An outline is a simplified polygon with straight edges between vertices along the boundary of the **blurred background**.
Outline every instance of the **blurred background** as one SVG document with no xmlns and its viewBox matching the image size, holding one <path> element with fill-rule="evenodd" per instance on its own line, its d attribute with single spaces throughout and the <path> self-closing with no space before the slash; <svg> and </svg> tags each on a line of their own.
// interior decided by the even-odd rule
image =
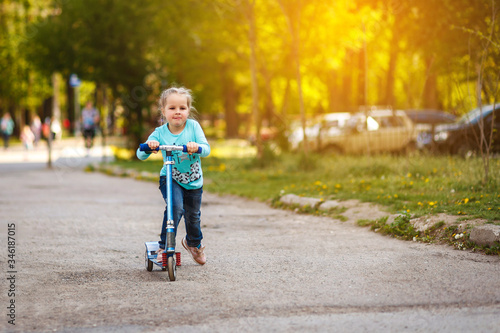
<svg viewBox="0 0 500 333">
<path fill-rule="evenodd" d="M 333 129 L 349 123 L 345 116 L 364 111 L 364 129 L 351 120 L 350 132 L 375 131 L 384 127 L 384 112 L 394 111 L 386 126 L 412 126 L 398 110 L 431 110 L 450 114 L 448 122 L 482 104 L 493 104 L 498 96 L 500 50 L 498 1 L 488 0 L 190 0 L 149 1 L 129 0 L 0 0 L 0 116 L 9 113 L 15 122 L 14 136 L 19 136 L 24 124 L 31 124 L 36 116 L 59 123 L 63 137 L 80 135 L 80 114 L 87 101 L 92 101 L 99 111 L 101 135 L 124 137 L 130 147 L 142 142 L 159 122 L 157 100 L 161 90 L 173 85 L 185 86 L 193 90 L 198 118 L 209 138 L 240 138 L 248 140 L 262 153 L 262 145 L 269 141 L 282 150 L 296 149 L 307 136 L 317 147 L 321 147 L 321 135 L 338 136 Z M 417 133 L 406 134 L 408 145 L 417 143 Z M 366 112 L 384 111 L 372 116 Z M 412 131 L 417 127 L 414 116 Z"/>
</svg>

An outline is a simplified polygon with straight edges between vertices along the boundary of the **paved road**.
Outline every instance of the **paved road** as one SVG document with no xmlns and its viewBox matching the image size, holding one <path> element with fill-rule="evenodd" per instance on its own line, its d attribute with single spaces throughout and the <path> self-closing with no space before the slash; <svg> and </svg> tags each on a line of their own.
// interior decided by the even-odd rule
<svg viewBox="0 0 500 333">
<path fill-rule="evenodd" d="M 95 142 L 94 147 L 89 151 L 83 147 L 83 138 L 67 138 L 63 140 L 58 140 L 53 143 L 51 154 L 52 169 L 57 173 L 63 173 L 67 170 L 72 169 L 82 169 L 89 164 L 113 159 L 111 148 L 107 145 L 103 147 L 100 136 Z M 49 154 L 46 142 L 42 141 L 37 148 L 29 151 L 19 144 L 13 145 L 7 149 L 0 147 L 0 173 L 22 172 L 30 170 L 40 170 L 48 167 Z M 119 139 L 111 139 L 116 142 Z"/>
<path fill-rule="evenodd" d="M 7 278 L 2 279 L 0 331 L 127 332 L 304 332 L 500 332 L 500 258 L 454 250 L 448 247 L 401 241 L 379 235 L 354 225 L 354 221 L 342 222 L 323 217 L 300 215 L 270 208 L 264 204 L 232 197 L 221 197 L 205 192 L 202 215 L 208 264 L 198 267 L 182 249 L 183 264 L 178 270 L 178 280 L 170 283 L 165 271 L 146 272 L 143 260 L 144 242 L 157 239 L 164 204 L 156 184 L 94 173 L 84 173 L 77 166 L 58 169 L 27 169 L 20 172 L 0 172 L 1 263 Z M 8 224 L 15 224 L 15 274 L 14 284 L 8 280 L 7 243 Z M 13 299 L 15 303 L 15 327 L 8 323 L 8 307 Z M 16 296 L 8 296 L 8 289 L 14 287 Z M 178 242 L 184 231 L 180 228 Z"/>
</svg>

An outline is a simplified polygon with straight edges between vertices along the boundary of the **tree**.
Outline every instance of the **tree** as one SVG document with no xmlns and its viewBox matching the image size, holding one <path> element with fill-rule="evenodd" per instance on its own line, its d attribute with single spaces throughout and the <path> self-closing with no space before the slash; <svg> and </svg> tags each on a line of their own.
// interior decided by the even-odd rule
<svg viewBox="0 0 500 333">
<path fill-rule="evenodd" d="M 77 73 L 82 79 L 108 85 L 120 97 L 128 115 L 129 126 L 135 142 L 140 142 L 142 133 L 142 109 L 148 105 L 148 87 L 144 80 L 150 68 L 150 63 L 147 57 L 148 44 L 155 31 L 148 23 L 148 18 L 153 15 L 154 8 L 150 5 L 137 1 L 91 0 L 75 0 L 60 3 L 60 7 L 46 21 L 34 24 L 32 29 L 37 32 L 26 48 L 29 49 L 29 60 L 43 73 L 49 76 L 53 72 L 61 72 L 66 79 L 72 73 Z"/>
<path fill-rule="evenodd" d="M 43 98 L 50 93 L 49 81 L 40 76 L 26 58 L 26 49 L 23 45 L 30 42 L 36 31 L 30 30 L 30 24 L 41 20 L 48 11 L 44 9 L 50 1 L 0 1 L 0 48 L 1 52 L 0 61 L 0 112 L 11 112 L 15 119 L 17 131 L 29 120 L 30 114 L 34 112 L 36 107 L 42 104 Z"/>
</svg>

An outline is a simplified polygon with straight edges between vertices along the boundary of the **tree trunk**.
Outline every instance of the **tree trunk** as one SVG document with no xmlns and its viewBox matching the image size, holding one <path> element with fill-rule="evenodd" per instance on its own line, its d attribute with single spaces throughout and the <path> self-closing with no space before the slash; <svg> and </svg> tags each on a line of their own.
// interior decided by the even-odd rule
<svg viewBox="0 0 500 333">
<path fill-rule="evenodd" d="M 439 106 L 437 90 L 437 77 L 432 68 L 434 61 L 434 57 L 430 57 L 426 62 L 427 70 L 426 80 L 424 85 L 423 96 L 422 104 L 424 108 L 437 109 Z"/>
<path fill-rule="evenodd" d="M 365 86 L 366 84 L 366 76 L 365 59 L 366 55 L 363 49 L 359 51 L 358 56 L 358 69 L 359 69 L 357 81 L 358 82 L 357 91 L 358 89 L 358 94 L 357 105 L 359 106 L 368 104 L 367 103 L 367 99 Z"/>
<path fill-rule="evenodd" d="M 389 60 L 386 78 L 385 95 L 383 103 L 388 106 L 394 106 L 395 103 L 394 92 L 395 70 L 397 65 L 398 52 L 399 54 L 397 26 L 395 21 L 392 31 L 392 39 L 390 43 L 389 56 Z"/>
<path fill-rule="evenodd" d="M 261 71 L 261 75 L 264 79 L 266 101 L 267 119 L 270 125 L 271 125 L 277 129 L 276 139 L 280 148 L 283 150 L 288 150 L 287 126 L 286 119 L 286 114 L 283 114 L 283 109 L 282 112 L 278 112 L 276 104 L 273 98 L 273 91 L 271 85 L 272 78 L 267 69 L 266 61 L 262 61 L 261 65 L 259 67 Z"/>
<path fill-rule="evenodd" d="M 345 72 L 343 78 L 341 88 L 341 93 L 339 96 L 339 103 L 342 108 L 348 110 L 352 108 L 353 104 L 351 99 L 352 97 L 353 84 L 354 80 L 353 79 L 355 72 L 352 68 L 353 63 L 351 59 L 352 54 L 348 54 L 344 62 L 345 64 L 345 68 L 350 68 L 352 69 Z"/>
<path fill-rule="evenodd" d="M 236 110 L 238 95 L 233 77 L 234 76 L 229 75 L 228 66 L 227 64 L 223 64 L 222 69 L 222 85 L 224 109 L 225 114 L 226 130 L 226 138 L 234 138 L 238 137 L 239 131 L 239 126 L 237 110 Z"/>
<path fill-rule="evenodd" d="M 257 43 L 255 17 L 254 8 L 255 4 L 255 0 L 245 0 L 245 13 L 249 24 L 248 39 L 250 49 L 249 60 L 251 79 L 252 103 L 251 111 L 254 127 L 255 125 L 255 143 L 257 150 L 257 159 L 261 159 L 263 155 L 263 150 L 260 133 L 260 120 L 258 104 L 259 98 L 257 76 L 257 64 L 256 45 Z"/>
<path fill-rule="evenodd" d="M 336 70 L 329 70 L 326 75 L 326 79 L 325 82 L 327 89 L 328 97 L 327 95 L 328 100 L 327 113 L 330 112 L 336 112 L 339 108 L 338 101 L 339 97 L 338 94 L 338 88 L 336 84 L 336 80 L 337 72 Z"/>
<path fill-rule="evenodd" d="M 60 85 L 59 75 L 55 72 L 52 76 L 53 97 L 52 112 L 52 116 L 54 120 L 61 122 L 60 98 L 60 93 L 59 89 Z"/>
<path fill-rule="evenodd" d="M 70 128 L 69 129 L 70 133 L 74 133 L 75 127 L 76 108 L 75 107 L 75 92 L 74 94 L 75 89 L 70 85 L 70 81 L 69 77 L 66 81 L 67 107 L 67 111 L 68 119 L 70 124 Z"/>
<path fill-rule="evenodd" d="M 301 66 L 300 43 L 300 18 L 301 8 L 296 9 L 297 17 L 290 18 L 291 24 L 291 29 L 293 45 L 293 53 L 295 62 L 296 72 L 296 76 L 299 98 L 299 104 L 303 135 L 303 144 L 302 146 L 304 155 L 307 156 L 308 154 L 308 140 L 306 132 L 306 125 L 305 108 L 303 96 L 302 80 L 301 73 Z M 295 26 L 293 23 L 295 20 Z"/>
</svg>

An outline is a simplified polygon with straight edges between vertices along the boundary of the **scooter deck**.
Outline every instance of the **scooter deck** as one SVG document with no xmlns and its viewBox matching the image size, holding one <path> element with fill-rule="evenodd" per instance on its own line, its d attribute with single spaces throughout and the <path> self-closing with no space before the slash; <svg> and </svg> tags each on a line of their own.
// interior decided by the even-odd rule
<svg viewBox="0 0 500 333">
<path fill-rule="evenodd" d="M 157 241 L 152 241 L 154 242 L 147 242 L 145 243 L 148 259 L 158 266 L 162 267 L 162 264 L 157 263 L 157 253 L 159 249 L 159 245 Z"/>
</svg>

